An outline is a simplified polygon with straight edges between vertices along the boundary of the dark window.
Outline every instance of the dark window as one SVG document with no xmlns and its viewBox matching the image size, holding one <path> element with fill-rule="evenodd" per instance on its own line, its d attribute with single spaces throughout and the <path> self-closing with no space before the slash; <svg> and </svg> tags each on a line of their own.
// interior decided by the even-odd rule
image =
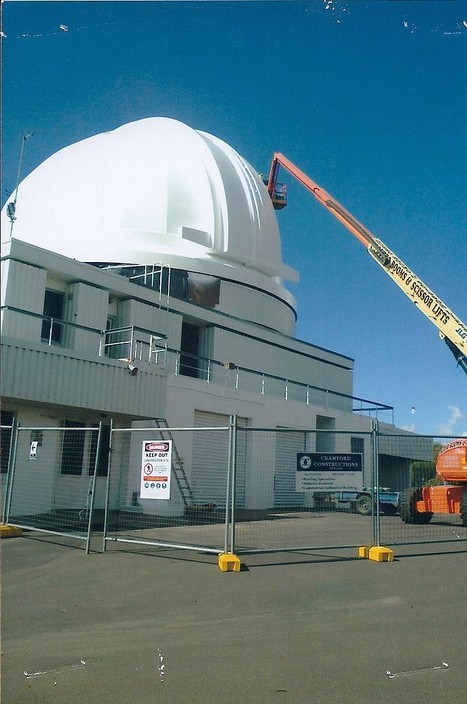
<svg viewBox="0 0 467 704">
<path fill-rule="evenodd" d="M 109 453 L 110 443 L 110 425 L 102 425 L 101 430 L 101 440 L 97 462 L 97 476 L 107 476 L 108 472 Z M 89 475 L 93 475 L 96 461 L 96 456 L 98 437 L 98 432 L 92 433 L 90 453 L 89 470 Z"/>
<path fill-rule="evenodd" d="M 65 421 L 65 428 L 63 432 L 63 437 L 61 463 L 61 474 L 66 475 L 82 475 L 85 439 L 86 432 L 83 430 L 76 430 L 73 428 L 85 428 L 85 423 L 74 421 Z"/>
<path fill-rule="evenodd" d="M 364 440 L 363 438 L 355 437 L 351 437 L 351 453 L 359 453 L 363 454 L 364 452 Z"/>
<path fill-rule="evenodd" d="M 180 374 L 185 376 L 198 377 L 199 363 L 199 355 L 200 329 L 198 326 L 185 322 L 182 323 L 181 343 L 180 366 Z"/>
<path fill-rule="evenodd" d="M 0 449 L 1 469 L 1 473 L 7 473 L 8 469 L 10 449 L 11 445 L 12 428 L 14 416 L 12 412 L 5 411 L 1 411 L 1 424 Z"/>
<path fill-rule="evenodd" d="M 164 295 L 169 295 L 184 300 L 188 300 L 188 273 L 182 270 L 172 269 L 166 266 L 161 267 L 155 264 L 154 266 L 122 267 L 119 272 L 122 276 L 129 278 L 133 283 L 150 288 L 159 292 Z"/>
<path fill-rule="evenodd" d="M 335 433 L 333 431 L 335 427 L 335 418 L 331 417 L 316 415 L 316 427 L 318 432 L 316 433 L 316 452 L 335 452 Z M 324 432 L 319 432 L 320 431 L 326 431 Z"/>
<path fill-rule="evenodd" d="M 54 320 L 47 319 L 43 320 L 42 324 L 41 339 L 48 340 L 59 343 L 61 342 L 63 327 L 58 321 L 62 320 L 63 316 L 64 302 L 64 295 L 63 293 L 46 289 L 44 301 L 43 315 Z"/>
</svg>

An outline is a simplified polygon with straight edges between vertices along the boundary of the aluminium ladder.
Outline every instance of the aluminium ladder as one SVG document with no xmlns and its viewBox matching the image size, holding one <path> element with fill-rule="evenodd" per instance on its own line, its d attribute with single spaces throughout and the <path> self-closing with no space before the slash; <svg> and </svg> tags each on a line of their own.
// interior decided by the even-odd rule
<svg viewBox="0 0 467 704">
<path fill-rule="evenodd" d="M 156 426 L 160 431 L 163 439 L 172 441 L 172 453 L 171 466 L 186 510 L 194 505 L 194 496 L 186 475 L 182 459 L 179 454 L 171 431 L 170 430 L 166 418 L 158 418 L 154 419 Z"/>
</svg>

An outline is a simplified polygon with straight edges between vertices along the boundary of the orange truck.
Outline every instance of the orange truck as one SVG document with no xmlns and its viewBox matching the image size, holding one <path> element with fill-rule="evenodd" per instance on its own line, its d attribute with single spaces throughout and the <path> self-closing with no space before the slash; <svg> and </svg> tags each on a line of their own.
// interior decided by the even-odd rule
<svg viewBox="0 0 467 704">
<path fill-rule="evenodd" d="M 445 483 L 435 486 L 413 487 L 406 489 L 401 493 L 400 502 L 400 516 L 405 523 L 412 524 L 427 524 L 435 514 L 460 514 L 462 524 L 467 527 L 467 438 L 461 438 L 452 441 L 443 446 L 438 455 L 436 463 L 436 475 Z"/>
</svg>

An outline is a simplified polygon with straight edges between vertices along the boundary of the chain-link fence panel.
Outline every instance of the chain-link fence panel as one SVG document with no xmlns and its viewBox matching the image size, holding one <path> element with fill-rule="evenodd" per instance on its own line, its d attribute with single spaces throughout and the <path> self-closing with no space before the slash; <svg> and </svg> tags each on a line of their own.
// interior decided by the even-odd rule
<svg viewBox="0 0 467 704">
<path fill-rule="evenodd" d="M 124 542 L 218 553 L 227 551 L 228 527 L 230 512 L 230 445 L 231 427 L 201 428 L 171 428 L 155 420 L 152 427 L 112 430 L 104 531 L 104 550 L 109 542 Z"/>
<path fill-rule="evenodd" d="M 235 553 L 280 551 L 322 548 L 357 547 L 371 543 L 374 531 L 375 503 L 376 498 L 373 491 L 375 470 L 373 434 L 336 431 L 328 428 L 314 431 L 281 428 L 269 429 L 239 428 L 237 432 L 237 445 L 245 458 L 244 499 L 236 488 L 235 515 Z"/>
<path fill-rule="evenodd" d="M 88 551 L 92 527 L 92 520 L 96 465 L 99 453 L 100 427 L 91 428 L 82 426 L 76 423 L 65 428 L 17 427 L 5 513 L 6 520 L 9 524 L 27 529 L 59 534 L 86 541 Z"/>
<path fill-rule="evenodd" d="M 392 517 L 382 517 L 380 523 L 380 543 L 388 546 L 408 544 L 460 541 L 467 541 L 467 438 L 444 437 L 412 435 L 401 435 L 378 433 L 379 460 L 380 474 L 386 467 L 388 472 L 399 484 L 400 497 L 397 515 Z"/>
</svg>

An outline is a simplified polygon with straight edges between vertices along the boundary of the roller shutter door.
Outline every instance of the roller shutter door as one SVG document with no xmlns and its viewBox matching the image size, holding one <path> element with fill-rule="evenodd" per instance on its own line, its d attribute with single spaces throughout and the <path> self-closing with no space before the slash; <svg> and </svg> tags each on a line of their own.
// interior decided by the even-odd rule
<svg viewBox="0 0 467 704">
<path fill-rule="evenodd" d="M 196 503 L 213 503 L 220 507 L 225 505 L 228 466 L 228 458 L 229 438 L 228 431 L 194 432 L 193 444 L 192 487 Z M 247 433 L 238 433 L 237 437 L 236 478 L 236 506 L 240 508 L 244 507 L 245 501 L 245 486 Z M 229 423 L 229 415 L 211 413 L 203 411 L 195 410 L 194 427 L 227 427 Z M 247 418 L 237 418 L 238 427 L 243 428 L 247 427 Z"/>
<path fill-rule="evenodd" d="M 276 432 L 275 472 L 274 483 L 274 507 L 302 507 L 304 504 L 304 492 L 295 492 L 296 478 L 296 459 L 297 453 L 306 451 L 306 433 L 298 431 L 292 431 L 288 432 Z"/>
</svg>

